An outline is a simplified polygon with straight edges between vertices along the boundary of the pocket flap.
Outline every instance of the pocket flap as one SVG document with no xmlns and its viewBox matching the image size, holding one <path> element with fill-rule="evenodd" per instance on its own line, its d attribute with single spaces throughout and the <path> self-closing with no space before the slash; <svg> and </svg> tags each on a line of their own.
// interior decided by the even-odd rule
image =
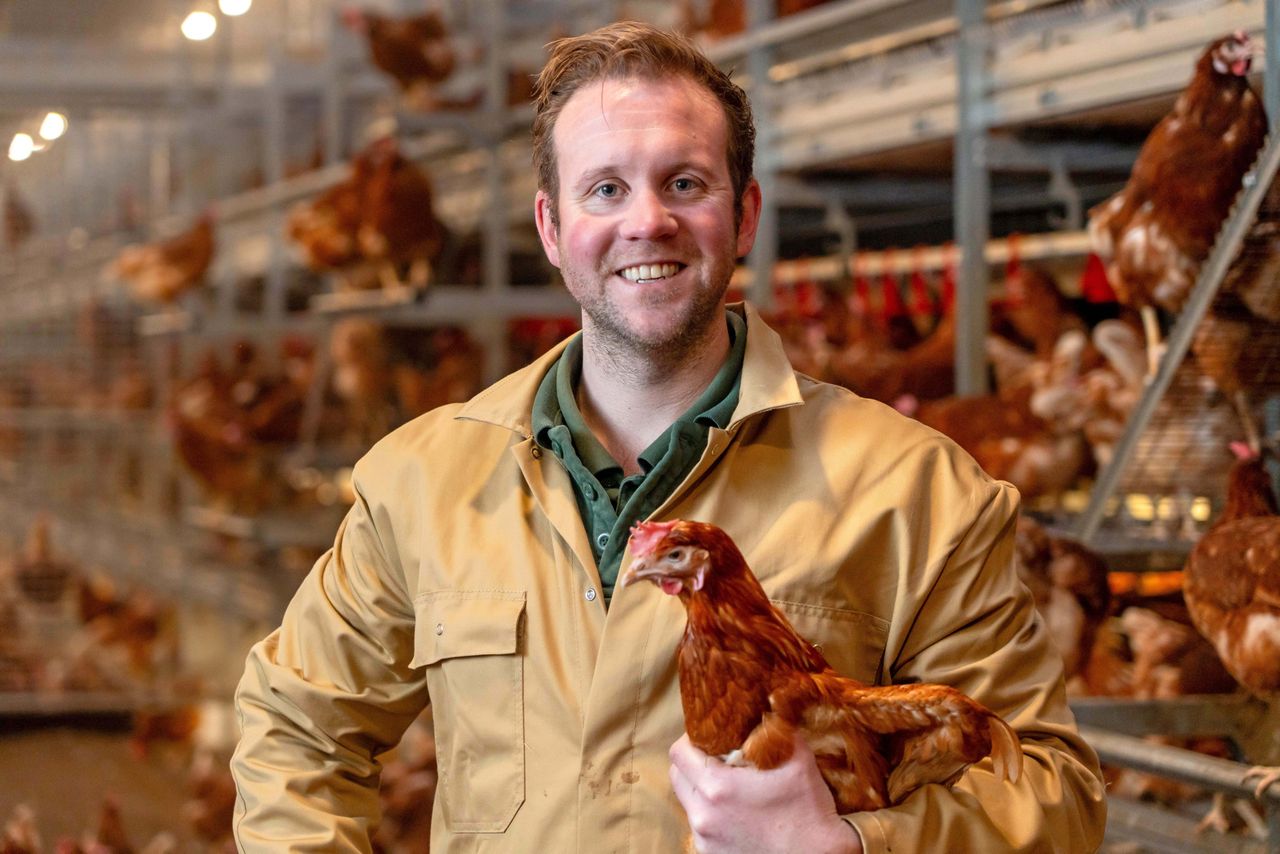
<svg viewBox="0 0 1280 854">
<path fill-rule="evenodd" d="M 415 637 L 412 667 L 422 667 L 453 657 L 514 654 L 518 651 L 520 618 L 524 610 L 526 595 L 524 591 L 429 591 L 415 600 Z"/>
</svg>

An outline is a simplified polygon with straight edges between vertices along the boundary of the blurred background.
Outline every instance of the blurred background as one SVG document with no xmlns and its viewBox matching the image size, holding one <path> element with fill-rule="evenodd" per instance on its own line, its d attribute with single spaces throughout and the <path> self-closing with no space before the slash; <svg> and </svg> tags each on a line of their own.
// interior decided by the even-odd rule
<svg viewBox="0 0 1280 854">
<path fill-rule="evenodd" d="M 1184 568 L 1226 504 L 1233 441 L 1264 447 L 1280 428 L 1280 295 L 1272 242 L 1280 207 L 1264 109 L 1280 91 L 1262 54 L 1278 29 L 1265 0 L 351 0 L 0 0 L 0 200 L 0 817 L 1 851 L 228 851 L 233 790 L 225 766 L 237 734 L 230 699 L 249 646 L 276 626 L 294 588 L 328 546 L 351 500 L 350 467 L 380 436 L 433 407 L 467 398 L 578 329 L 577 309 L 541 252 L 533 222 L 529 92 L 551 40 L 627 18 L 688 32 L 751 93 L 759 129 L 756 169 L 766 203 L 757 247 L 734 274 L 733 295 L 756 303 L 783 337 L 796 369 L 888 403 L 953 437 L 991 473 L 1020 487 L 1027 510 L 1019 560 L 1063 654 L 1078 715 L 1111 769 L 1109 851 L 1280 851 L 1279 793 L 1256 800 L 1239 778 L 1249 764 L 1280 762 L 1280 715 L 1204 638 L 1183 604 Z M 436 770 L 428 714 L 387 761 L 379 851 L 426 851 Z M 1154 221 L 1177 251 L 1162 261 L 1182 284 L 1175 298 L 1133 278 L 1116 255 Z M 1179 186 L 1220 187 L 1219 200 L 1187 206 Z M 1235 32 L 1237 49 L 1214 72 L 1209 46 Z M 1154 129 L 1172 109 L 1201 131 Z M 1195 828 L 1222 795 L 1221 829 Z"/>
</svg>

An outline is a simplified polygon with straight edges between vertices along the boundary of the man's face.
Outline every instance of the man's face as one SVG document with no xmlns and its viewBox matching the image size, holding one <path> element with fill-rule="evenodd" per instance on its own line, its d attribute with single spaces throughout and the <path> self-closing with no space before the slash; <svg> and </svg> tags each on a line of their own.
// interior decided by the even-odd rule
<svg viewBox="0 0 1280 854">
<path fill-rule="evenodd" d="M 717 321 L 736 258 L 747 253 L 753 243 L 760 205 L 759 187 L 753 181 L 746 192 L 741 227 L 734 227 L 734 194 L 726 157 L 727 123 L 721 108 L 710 93 L 684 77 L 659 80 L 606 80 L 584 86 L 564 104 L 553 133 L 559 179 L 558 220 L 552 224 L 549 198 L 540 190 L 535 205 L 537 224 L 548 259 L 560 270 L 570 292 L 582 306 L 584 329 L 598 340 L 638 355 L 670 353 L 703 339 L 707 329 Z"/>
</svg>

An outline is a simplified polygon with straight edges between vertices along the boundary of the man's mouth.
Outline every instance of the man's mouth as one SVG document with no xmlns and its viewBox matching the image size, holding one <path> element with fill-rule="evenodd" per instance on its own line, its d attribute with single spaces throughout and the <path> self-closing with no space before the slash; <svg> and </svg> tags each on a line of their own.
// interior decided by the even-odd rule
<svg viewBox="0 0 1280 854">
<path fill-rule="evenodd" d="M 685 266 L 677 263 L 665 262 L 654 264 L 640 264 L 627 267 L 618 271 L 618 275 L 630 281 L 638 283 L 646 283 L 661 280 L 675 275 Z"/>
</svg>

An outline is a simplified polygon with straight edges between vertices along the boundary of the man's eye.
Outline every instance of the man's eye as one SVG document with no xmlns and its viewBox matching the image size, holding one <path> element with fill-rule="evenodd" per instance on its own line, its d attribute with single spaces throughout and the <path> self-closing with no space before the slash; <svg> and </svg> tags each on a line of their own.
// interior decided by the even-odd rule
<svg viewBox="0 0 1280 854">
<path fill-rule="evenodd" d="M 695 185 L 692 179 L 686 178 L 678 178 L 673 182 L 673 186 L 677 191 L 684 192 L 694 189 Z"/>
<path fill-rule="evenodd" d="M 595 190 L 595 194 L 603 198 L 611 198 L 617 196 L 620 190 L 617 184 L 607 183 L 598 186 Z"/>
</svg>

